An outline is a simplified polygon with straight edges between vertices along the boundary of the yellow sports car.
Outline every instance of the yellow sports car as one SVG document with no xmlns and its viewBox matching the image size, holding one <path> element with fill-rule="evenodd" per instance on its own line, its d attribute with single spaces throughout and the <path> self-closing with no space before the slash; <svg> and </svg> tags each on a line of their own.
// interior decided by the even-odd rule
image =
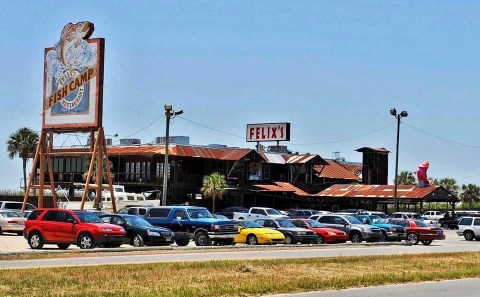
<svg viewBox="0 0 480 297">
<path fill-rule="evenodd" d="M 235 243 L 246 243 L 250 245 L 265 244 L 271 244 L 284 243 L 285 239 L 284 235 L 280 232 L 269 228 L 265 228 L 258 224 L 252 221 L 239 221 L 238 224 L 239 224 L 238 229 L 240 234 L 234 239 Z"/>
</svg>

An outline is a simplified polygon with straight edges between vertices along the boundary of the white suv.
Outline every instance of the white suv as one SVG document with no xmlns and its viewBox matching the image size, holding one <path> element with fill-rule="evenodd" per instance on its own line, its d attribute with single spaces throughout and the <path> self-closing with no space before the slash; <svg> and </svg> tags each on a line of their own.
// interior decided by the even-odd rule
<svg viewBox="0 0 480 297">
<path fill-rule="evenodd" d="M 470 241 L 474 239 L 480 240 L 480 217 L 463 217 L 459 222 L 458 225 L 457 235 L 462 236 L 467 240 Z"/>
<path fill-rule="evenodd" d="M 426 217 L 431 220 L 438 220 L 444 217 L 444 214 L 442 212 L 438 211 L 427 211 L 422 215 L 425 217 Z"/>
</svg>

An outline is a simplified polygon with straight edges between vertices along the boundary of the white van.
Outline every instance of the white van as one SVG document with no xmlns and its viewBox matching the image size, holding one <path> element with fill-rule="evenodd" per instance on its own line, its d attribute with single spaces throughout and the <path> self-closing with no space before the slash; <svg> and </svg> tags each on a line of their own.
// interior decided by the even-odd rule
<svg viewBox="0 0 480 297">
<path fill-rule="evenodd" d="M 0 210 L 21 210 L 23 205 L 23 202 L 13 201 L 0 201 Z M 25 210 L 28 211 L 32 211 L 37 208 L 36 207 L 29 203 L 27 203 L 26 206 Z"/>
</svg>

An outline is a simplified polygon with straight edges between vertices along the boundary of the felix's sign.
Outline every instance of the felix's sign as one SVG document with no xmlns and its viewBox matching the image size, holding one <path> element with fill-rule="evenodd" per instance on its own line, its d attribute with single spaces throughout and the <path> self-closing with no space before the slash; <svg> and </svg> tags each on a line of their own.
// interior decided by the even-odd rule
<svg viewBox="0 0 480 297">
<path fill-rule="evenodd" d="M 45 49 L 44 87 L 43 112 L 43 128 L 70 129 L 81 128 L 96 128 L 102 126 L 103 82 L 104 39 L 100 38 L 94 39 L 89 39 L 94 30 L 93 22 L 80 22 L 75 24 L 69 23 L 63 29 L 59 42 L 52 48 Z"/>
<path fill-rule="evenodd" d="M 277 141 L 290 141 L 290 123 L 263 123 L 261 124 L 247 124 L 247 128 L 246 141 L 249 142 L 254 142 Z"/>
</svg>

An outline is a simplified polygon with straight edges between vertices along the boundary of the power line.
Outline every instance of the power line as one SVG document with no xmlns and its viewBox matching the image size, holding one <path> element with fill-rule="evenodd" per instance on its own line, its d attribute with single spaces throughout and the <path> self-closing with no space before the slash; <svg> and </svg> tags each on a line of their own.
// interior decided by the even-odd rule
<svg viewBox="0 0 480 297">
<path fill-rule="evenodd" d="M 180 118 L 191 123 L 195 124 L 208 129 L 225 134 L 239 138 L 244 138 L 244 136 L 241 136 L 237 135 L 227 132 L 213 128 L 207 126 L 193 121 L 181 116 L 177 116 Z"/>
<path fill-rule="evenodd" d="M 396 121 L 391 123 L 390 123 L 387 125 L 382 127 L 366 133 L 361 135 L 344 139 L 332 141 L 322 142 L 309 143 L 295 144 L 291 144 L 289 145 L 295 146 L 295 145 L 299 146 L 310 145 L 318 145 L 335 143 L 348 141 L 351 140 L 356 139 L 375 133 L 388 127 L 396 123 Z"/>
<path fill-rule="evenodd" d="M 166 116 L 164 115 L 163 115 L 159 117 L 149 124 L 143 128 L 125 137 L 125 138 L 129 138 L 137 134 L 146 129 L 155 123 L 162 118 Z"/>
<path fill-rule="evenodd" d="M 458 142 L 454 141 L 438 136 L 435 135 L 420 129 L 413 126 L 405 122 L 401 122 L 404 124 L 408 126 L 413 129 L 430 136 L 441 140 L 447 142 L 458 145 L 473 148 L 480 148 L 480 146 L 471 145 Z"/>
</svg>

